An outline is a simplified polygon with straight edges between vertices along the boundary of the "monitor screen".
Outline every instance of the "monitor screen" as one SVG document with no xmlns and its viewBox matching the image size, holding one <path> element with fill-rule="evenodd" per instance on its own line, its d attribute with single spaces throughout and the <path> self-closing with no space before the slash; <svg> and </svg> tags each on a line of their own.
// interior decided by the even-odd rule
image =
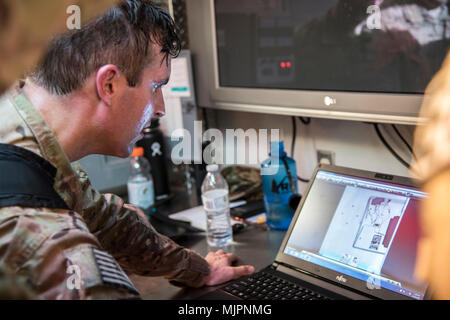
<svg viewBox="0 0 450 320">
<path fill-rule="evenodd" d="M 366 282 L 370 289 L 384 288 L 415 299 L 423 299 L 428 286 L 414 278 L 414 271 L 418 239 L 420 235 L 418 208 L 419 201 L 427 195 L 413 188 L 322 171 L 318 171 L 285 247 L 284 253 L 299 259 L 307 261 Z"/>
<path fill-rule="evenodd" d="M 220 86 L 227 87 L 308 90 L 378 93 L 422 94 L 434 74 L 438 71 L 447 52 L 450 39 L 450 18 L 447 0 L 264 0 L 215 0 L 215 15 L 219 79 Z"/>
</svg>

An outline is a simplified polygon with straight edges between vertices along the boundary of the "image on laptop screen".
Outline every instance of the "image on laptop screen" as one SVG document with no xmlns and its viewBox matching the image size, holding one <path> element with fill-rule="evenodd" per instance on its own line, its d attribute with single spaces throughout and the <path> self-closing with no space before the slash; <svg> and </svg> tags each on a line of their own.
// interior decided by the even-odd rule
<svg viewBox="0 0 450 320">
<path fill-rule="evenodd" d="M 414 278 L 414 270 L 418 240 L 420 233 L 418 205 L 420 200 L 424 198 L 426 194 L 414 188 L 323 171 L 318 171 L 284 250 L 285 254 L 304 260 L 367 282 L 371 289 L 384 288 L 415 299 L 423 299 L 427 286 Z"/>
</svg>

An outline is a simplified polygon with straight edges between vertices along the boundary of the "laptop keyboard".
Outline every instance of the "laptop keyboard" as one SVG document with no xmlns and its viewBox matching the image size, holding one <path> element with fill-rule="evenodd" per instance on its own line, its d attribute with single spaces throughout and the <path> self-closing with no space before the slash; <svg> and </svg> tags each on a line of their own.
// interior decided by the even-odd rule
<svg viewBox="0 0 450 320">
<path fill-rule="evenodd" d="M 311 290 L 303 287 L 295 283 L 276 276 L 272 274 L 261 271 L 241 281 L 235 282 L 222 288 L 225 291 L 244 300 L 330 300 L 329 298 Z"/>
</svg>

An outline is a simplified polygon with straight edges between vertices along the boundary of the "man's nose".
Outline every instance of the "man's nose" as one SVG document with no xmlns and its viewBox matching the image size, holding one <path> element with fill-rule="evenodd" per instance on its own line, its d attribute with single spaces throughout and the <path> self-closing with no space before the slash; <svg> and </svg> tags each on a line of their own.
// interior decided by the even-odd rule
<svg viewBox="0 0 450 320">
<path fill-rule="evenodd" d="M 157 99 L 155 104 L 154 113 L 154 117 L 160 118 L 164 117 L 166 113 L 165 108 L 165 104 L 164 99 L 162 93 L 160 93 L 159 95 L 158 93 Z"/>
</svg>

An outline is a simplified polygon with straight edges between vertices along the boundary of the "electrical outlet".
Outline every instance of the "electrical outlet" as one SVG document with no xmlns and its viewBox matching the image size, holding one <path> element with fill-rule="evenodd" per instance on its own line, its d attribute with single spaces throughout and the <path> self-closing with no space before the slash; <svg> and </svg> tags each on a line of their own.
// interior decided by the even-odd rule
<svg viewBox="0 0 450 320">
<path fill-rule="evenodd" d="M 318 150 L 317 153 L 317 159 L 318 163 L 328 165 L 335 165 L 335 153 L 331 151 L 322 150 Z"/>
</svg>

